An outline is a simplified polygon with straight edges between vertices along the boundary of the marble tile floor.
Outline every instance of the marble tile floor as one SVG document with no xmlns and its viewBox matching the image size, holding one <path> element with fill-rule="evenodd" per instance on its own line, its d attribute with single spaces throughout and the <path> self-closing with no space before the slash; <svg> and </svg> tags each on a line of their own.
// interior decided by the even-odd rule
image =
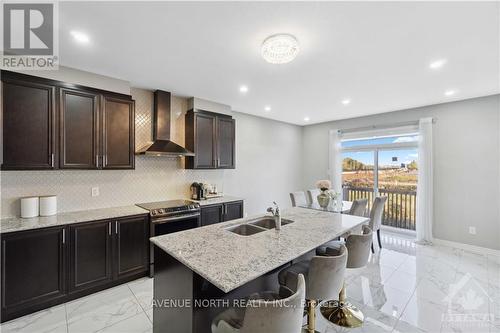
<svg viewBox="0 0 500 333">
<path fill-rule="evenodd" d="M 472 332 L 500 332 L 500 257 L 478 254 L 443 246 L 416 246 L 408 236 L 386 232 L 382 234 L 383 249 L 371 257 L 366 268 L 348 270 L 346 281 L 348 299 L 365 313 L 365 325 L 356 329 L 342 329 L 327 322 L 317 311 L 317 330 L 323 333 L 346 332 L 394 332 L 438 332 L 449 333 Z M 67 332 L 108 332 L 121 333 L 152 332 L 152 297 L 153 279 L 143 278 L 135 281 L 4 323 L 0 327 L 2 333 L 19 332 Z"/>
</svg>

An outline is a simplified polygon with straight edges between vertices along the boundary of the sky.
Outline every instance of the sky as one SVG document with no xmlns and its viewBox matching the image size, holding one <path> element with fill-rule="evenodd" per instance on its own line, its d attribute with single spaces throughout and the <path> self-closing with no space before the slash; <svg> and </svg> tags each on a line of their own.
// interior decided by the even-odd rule
<svg viewBox="0 0 500 333">
<path fill-rule="evenodd" d="M 379 150 L 379 165 L 383 166 L 394 165 L 398 166 L 402 163 L 407 164 L 414 160 L 418 161 L 417 154 L 417 148 L 412 149 L 384 150 Z M 342 141 L 342 147 L 352 147 L 371 144 L 376 145 L 403 142 L 413 142 L 419 139 L 415 136 L 403 136 L 399 137 L 392 137 L 371 139 L 350 141 Z M 363 152 L 343 152 L 343 158 L 349 157 L 365 164 L 372 165 L 374 164 L 374 153 L 365 151 Z M 397 161 L 393 161 L 393 157 L 397 159 Z"/>
</svg>

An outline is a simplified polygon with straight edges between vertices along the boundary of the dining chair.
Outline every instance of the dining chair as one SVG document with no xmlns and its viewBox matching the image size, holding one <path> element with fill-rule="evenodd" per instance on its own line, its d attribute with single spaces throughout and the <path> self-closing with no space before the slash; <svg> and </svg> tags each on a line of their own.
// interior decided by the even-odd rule
<svg viewBox="0 0 500 333">
<path fill-rule="evenodd" d="M 307 191 L 307 197 L 310 204 L 317 203 L 317 197 L 320 193 L 320 190 L 318 189 L 310 189 L 308 190 Z"/>
<path fill-rule="evenodd" d="M 384 206 L 387 200 L 387 196 L 379 196 L 374 199 L 373 205 L 370 214 L 370 220 L 369 225 L 373 232 L 377 233 L 378 244 L 380 249 L 382 248 L 381 244 L 380 231 L 380 227 L 381 227 L 384 210 Z M 373 243 L 371 247 L 373 254 L 374 252 Z"/>
<path fill-rule="evenodd" d="M 351 215 L 357 216 L 361 216 L 361 217 L 365 215 L 368 199 L 364 198 L 366 199 L 360 199 L 354 200 L 348 214 Z"/>
<path fill-rule="evenodd" d="M 307 199 L 305 194 L 304 191 L 298 191 L 290 193 L 290 197 L 292 205 L 292 207 L 303 206 L 309 205 L 308 204 Z"/>
<path fill-rule="evenodd" d="M 279 294 L 268 292 L 255 293 L 249 296 L 246 307 L 230 308 L 218 315 L 213 321 L 211 327 L 212 333 L 248 333 L 265 332 L 288 333 L 297 333 L 301 332 L 306 290 L 304 275 L 300 274 L 297 277 L 297 287 L 295 292 L 284 286 L 280 286 Z"/>
</svg>

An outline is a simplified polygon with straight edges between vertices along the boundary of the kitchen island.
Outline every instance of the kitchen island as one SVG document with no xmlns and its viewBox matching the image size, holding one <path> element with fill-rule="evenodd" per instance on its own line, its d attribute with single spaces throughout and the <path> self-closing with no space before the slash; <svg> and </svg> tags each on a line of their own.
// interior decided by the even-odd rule
<svg viewBox="0 0 500 333">
<path fill-rule="evenodd" d="M 150 238 L 155 247 L 154 298 L 153 325 L 154 332 L 209 332 L 211 319 L 225 307 L 233 305 L 233 301 L 241 298 L 253 292 L 267 290 L 277 290 L 278 286 L 276 274 L 281 269 L 298 258 L 313 253 L 315 248 L 369 221 L 367 218 L 307 209 L 295 207 L 282 212 L 282 219 L 294 222 L 282 226 L 280 231 L 271 229 L 246 236 L 234 233 L 227 229 L 237 225 L 249 223 L 266 215 L 259 215 L 166 235 Z"/>
</svg>

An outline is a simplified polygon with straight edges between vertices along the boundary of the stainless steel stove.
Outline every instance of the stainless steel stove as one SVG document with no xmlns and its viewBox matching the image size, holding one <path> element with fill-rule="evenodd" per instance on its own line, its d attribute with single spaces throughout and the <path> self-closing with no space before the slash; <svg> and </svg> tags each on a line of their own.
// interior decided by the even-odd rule
<svg viewBox="0 0 500 333">
<path fill-rule="evenodd" d="M 136 204 L 136 205 L 149 211 L 150 221 L 150 237 L 154 237 L 160 235 L 172 233 L 198 227 L 200 226 L 200 205 L 194 201 L 186 200 L 172 200 L 168 201 L 164 201 L 147 203 Z M 152 278 L 154 271 L 154 247 L 151 243 L 150 248 L 150 275 Z"/>
</svg>

